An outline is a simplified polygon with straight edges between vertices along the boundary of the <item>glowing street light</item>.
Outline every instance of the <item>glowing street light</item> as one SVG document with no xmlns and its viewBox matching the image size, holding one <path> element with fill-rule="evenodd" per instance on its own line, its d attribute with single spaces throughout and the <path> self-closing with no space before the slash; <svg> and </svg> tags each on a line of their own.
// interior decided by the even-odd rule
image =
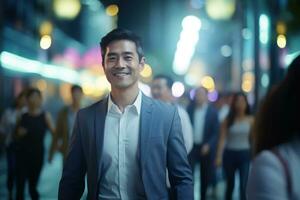
<svg viewBox="0 0 300 200">
<path fill-rule="evenodd" d="M 277 38 L 277 44 L 279 48 L 285 48 L 286 46 L 286 36 L 282 34 L 280 35 L 278 35 Z"/>
<path fill-rule="evenodd" d="M 40 47 L 45 50 L 49 49 L 52 43 L 52 39 L 50 35 L 43 35 L 41 38 L 40 43 Z"/>
</svg>

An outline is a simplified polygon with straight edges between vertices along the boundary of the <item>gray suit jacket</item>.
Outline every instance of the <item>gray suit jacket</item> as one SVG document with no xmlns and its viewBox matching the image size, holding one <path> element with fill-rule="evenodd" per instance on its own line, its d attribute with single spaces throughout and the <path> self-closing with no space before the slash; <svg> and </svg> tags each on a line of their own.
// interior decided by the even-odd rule
<svg viewBox="0 0 300 200">
<path fill-rule="evenodd" d="M 183 140 L 180 119 L 176 107 L 152 99 L 143 95 L 142 100 L 140 123 L 139 156 L 138 156 L 142 181 L 147 198 L 151 200 L 162 199 L 168 199 L 168 192 L 166 184 L 166 168 L 168 169 L 172 192 L 175 193 L 176 199 L 189 200 L 193 200 L 193 186 L 192 173 L 187 159 L 187 155 Z M 59 187 L 59 199 L 64 200 L 73 200 L 80 199 L 84 190 L 84 182 L 85 176 L 87 173 L 88 195 L 88 200 L 94 200 L 98 199 L 99 182 L 101 175 L 102 152 L 105 121 L 107 110 L 107 98 L 79 111 L 77 115 L 69 150 L 65 163 L 62 176 Z"/>
</svg>

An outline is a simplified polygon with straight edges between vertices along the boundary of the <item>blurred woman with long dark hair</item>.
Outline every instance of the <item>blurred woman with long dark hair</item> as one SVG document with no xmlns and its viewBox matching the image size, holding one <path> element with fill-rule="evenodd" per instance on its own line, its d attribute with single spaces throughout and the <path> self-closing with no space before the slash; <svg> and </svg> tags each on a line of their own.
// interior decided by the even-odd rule
<svg viewBox="0 0 300 200">
<path fill-rule="evenodd" d="M 240 199 L 246 199 L 246 186 L 249 168 L 250 158 L 250 144 L 249 140 L 250 130 L 253 122 L 253 118 L 250 114 L 250 107 L 245 94 L 241 93 L 235 93 L 231 104 L 229 113 L 227 117 L 223 122 L 221 126 L 221 130 L 219 139 L 218 144 L 216 160 L 216 164 L 219 166 L 221 165 L 223 159 L 223 164 L 226 180 L 226 200 L 232 199 L 232 195 L 235 183 L 235 172 L 238 171 L 239 173 L 240 185 Z"/>
<path fill-rule="evenodd" d="M 254 158 L 249 178 L 247 191 L 248 199 L 253 200 L 269 200 L 273 199 L 288 200 L 300 199 L 300 139 L 300 64 L 300 55 L 290 65 L 286 76 L 282 82 L 272 90 L 266 97 L 260 108 L 255 120 L 253 132 Z"/>
</svg>

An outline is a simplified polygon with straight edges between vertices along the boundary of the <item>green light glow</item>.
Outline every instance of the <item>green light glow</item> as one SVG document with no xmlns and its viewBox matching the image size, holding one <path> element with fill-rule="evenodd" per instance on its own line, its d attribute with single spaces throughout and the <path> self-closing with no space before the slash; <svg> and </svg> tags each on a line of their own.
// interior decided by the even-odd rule
<svg viewBox="0 0 300 200">
<path fill-rule="evenodd" d="M 3 51 L 0 55 L 0 60 L 2 67 L 11 70 L 24 73 L 35 73 L 47 78 L 57 79 L 62 81 L 79 84 L 80 82 L 80 73 L 74 70 L 67 68 L 59 66 L 41 63 L 41 62 L 22 57 L 5 51 Z"/>
</svg>

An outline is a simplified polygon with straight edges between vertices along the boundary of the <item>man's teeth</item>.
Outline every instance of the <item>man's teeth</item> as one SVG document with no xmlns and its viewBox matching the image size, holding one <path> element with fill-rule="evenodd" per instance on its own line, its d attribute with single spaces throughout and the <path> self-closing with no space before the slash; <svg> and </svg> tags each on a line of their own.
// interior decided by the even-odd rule
<svg viewBox="0 0 300 200">
<path fill-rule="evenodd" d="M 114 75 L 128 75 L 130 73 L 121 72 L 119 73 L 114 73 Z"/>
</svg>

